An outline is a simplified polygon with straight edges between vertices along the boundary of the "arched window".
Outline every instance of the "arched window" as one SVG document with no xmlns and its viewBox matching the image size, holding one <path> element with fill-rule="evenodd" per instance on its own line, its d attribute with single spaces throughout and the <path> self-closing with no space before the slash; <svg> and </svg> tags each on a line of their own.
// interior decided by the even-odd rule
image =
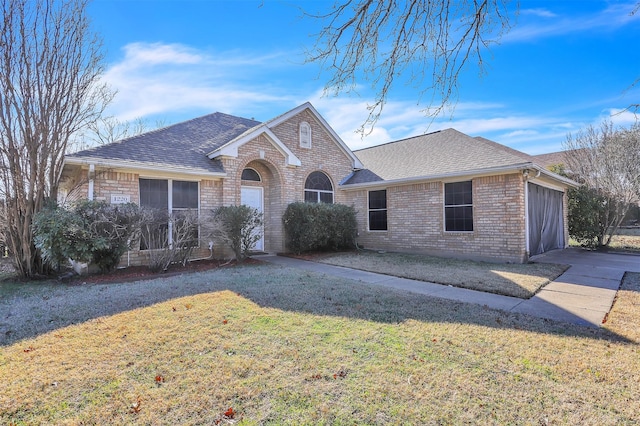
<svg viewBox="0 0 640 426">
<path fill-rule="evenodd" d="M 311 148 L 311 128 L 308 122 L 301 122 L 299 128 L 300 146 L 304 148 Z"/>
<path fill-rule="evenodd" d="M 249 168 L 245 168 L 242 172 L 241 176 L 241 180 L 250 181 L 260 182 L 261 178 L 257 171 L 253 169 Z"/>
<path fill-rule="evenodd" d="M 332 183 L 328 176 L 324 173 L 319 171 L 314 171 L 306 178 L 304 196 L 305 202 L 314 202 L 333 203 L 333 197 L 334 195 Z"/>
</svg>

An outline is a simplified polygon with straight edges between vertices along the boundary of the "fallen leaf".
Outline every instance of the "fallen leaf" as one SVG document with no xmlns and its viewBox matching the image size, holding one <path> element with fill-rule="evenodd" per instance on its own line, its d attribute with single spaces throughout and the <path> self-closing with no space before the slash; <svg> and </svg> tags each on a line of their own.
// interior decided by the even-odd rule
<svg viewBox="0 0 640 426">
<path fill-rule="evenodd" d="M 190 303 L 186 303 L 188 304 L 185 304 L 185 308 L 189 310 L 190 309 L 194 306 Z"/>
<path fill-rule="evenodd" d="M 231 419 L 233 419 L 236 413 L 235 412 L 231 406 L 226 412 L 225 410 L 224 417 Z"/>
<path fill-rule="evenodd" d="M 334 379 L 337 379 L 338 377 L 343 378 L 347 376 L 347 371 L 343 368 L 338 371 L 338 372 L 333 375 Z"/>
<path fill-rule="evenodd" d="M 131 405 L 130 413 L 139 413 L 141 409 L 141 397 L 138 396 L 136 402 Z"/>
</svg>

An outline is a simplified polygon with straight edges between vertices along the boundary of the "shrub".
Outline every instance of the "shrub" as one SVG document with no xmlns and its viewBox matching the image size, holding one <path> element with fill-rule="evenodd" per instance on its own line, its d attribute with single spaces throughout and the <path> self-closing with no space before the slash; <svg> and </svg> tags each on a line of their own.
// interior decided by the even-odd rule
<svg viewBox="0 0 640 426">
<path fill-rule="evenodd" d="M 229 246 L 233 251 L 238 262 L 243 261 L 261 238 L 261 233 L 257 232 L 263 223 L 262 218 L 262 214 L 257 209 L 244 205 L 233 205 L 220 207 L 214 210 L 208 221 L 207 227 L 209 235 L 214 239 L 218 239 Z"/>
<path fill-rule="evenodd" d="M 335 250 L 355 247 L 355 241 L 357 234 L 356 212 L 353 207 L 340 204 L 312 203 L 297 202 L 288 205 L 283 218 L 286 236 L 286 245 L 289 250 L 296 253 L 314 250 Z"/>
<path fill-rule="evenodd" d="M 93 248 L 93 241 L 81 218 L 73 212 L 61 207 L 54 206 L 45 208 L 35 215 L 33 221 L 34 243 L 36 248 L 40 251 L 43 261 L 58 271 L 62 264 L 72 259 L 82 262 L 90 262 Z"/>
<path fill-rule="evenodd" d="M 59 270 L 61 264 L 69 259 L 81 262 L 93 263 L 99 267 L 102 273 L 109 271 L 117 266 L 120 258 L 129 248 L 130 241 L 136 237 L 140 219 L 139 210 L 135 204 L 109 205 L 102 201 L 95 201 L 83 200 L 70 209 L 55 206 L 46 208 L 35 215 L 33 223 L 34 239 L 36 247 L 40 250 L 44 261 Z"/>
</svg>

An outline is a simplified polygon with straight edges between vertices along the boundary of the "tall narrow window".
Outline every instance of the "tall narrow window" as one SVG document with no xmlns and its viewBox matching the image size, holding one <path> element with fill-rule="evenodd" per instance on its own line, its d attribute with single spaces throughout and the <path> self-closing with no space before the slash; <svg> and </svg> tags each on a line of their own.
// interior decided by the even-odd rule
<svg viewBox="0 0 640 426">
<path fill-rule="evenodd" d="M 472 191 L 472 181 L 464 181 L 466 182 L 446 183 L 444 189 L 445 225 L 445 231 L 462 231 L 464 232 L 473 231 L 473 214 Z"/>
<path fill-rule="evenodd" d="M 376 191 L 369 191 L 368 195 L 369 197 L 368 205 L 369 213 L 369 230 L 387 230 L 387 190 L 378 190 Z"/>
<path fill-rule="evenodd" d="M 306 122 L 301 122 L 299 128 L 300 146 L 304 148 L 311 148 L 311 129 L 310 125 Z"/>
<path fill-rule="evenodd" d="M 333 203 L 333 197 L 334 195 L 331 181 L 325 173 L 319 171 L 315 171 L 310 174 L 306 180 L 305 185 L 304 198 L 305 202 L 312 202 Z"/>
</svg>

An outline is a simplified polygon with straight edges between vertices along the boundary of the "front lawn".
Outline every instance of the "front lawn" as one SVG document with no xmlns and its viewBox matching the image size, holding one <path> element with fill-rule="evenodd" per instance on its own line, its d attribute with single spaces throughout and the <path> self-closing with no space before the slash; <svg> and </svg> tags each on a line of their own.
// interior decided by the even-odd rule
<svg viewBox="0 0 640 426">
<path fill-rule="evenodd" d="M 422 281 L 448 285 L 527 299 L 531 297 L 542 287 L 562 274 L 569 266 L 563 265 L 535 263 L 529 264 L 501 264 L 442 258 L 422 255 L 386 252 L 382 253 L 368 250 L 363 250 L 356 252 L 350 252 L 325 255 L 319 255 L 315 260 L 320 262 Z"/>
<path fill-rule="evenodd" d="M 9 424 L 395 424 L 635 424 L 640 393 L 639 336 L 640 306 L 637 302 L 640 274 L 628 274 L 605 329 L 592 329 L 361 284 L 356 282 L 272 265 L 249 265 L 132 283 L 77 286 L 49 285 L 0 301 L 1 325 L 13 332 L 0 351 L 0 424 Z"/>
</svg>

